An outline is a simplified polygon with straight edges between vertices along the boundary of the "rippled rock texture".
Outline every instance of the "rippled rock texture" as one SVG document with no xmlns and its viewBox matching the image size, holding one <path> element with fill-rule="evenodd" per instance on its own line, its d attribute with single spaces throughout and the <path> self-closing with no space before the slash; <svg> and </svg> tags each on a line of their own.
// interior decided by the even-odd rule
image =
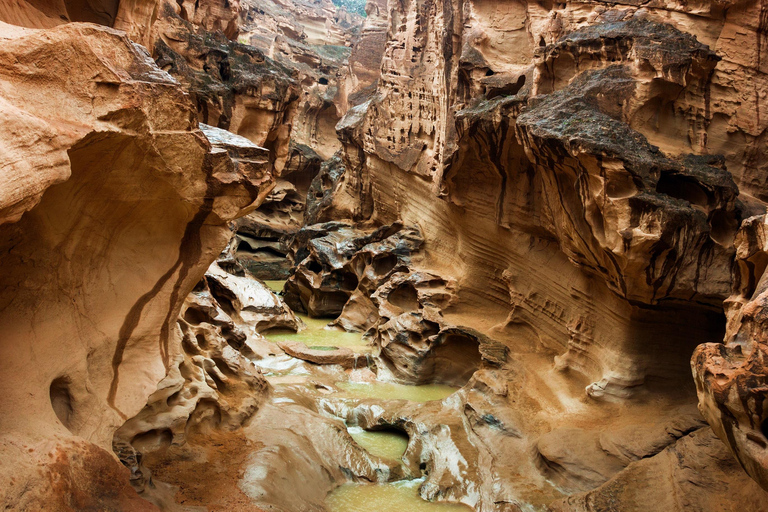
<svg viewBox="0 0 768 512">
<path fill-rule="evenodd" d="M 524 341 L 558 352 L 558 365 L 587 375 L 594 383 L 587 388 L 590 396 L 625 397 L 641 389 L 644 382 L 657 376 L 681 377 L 695 341 L 718 339 L 722 330 L 720 303 L 728 294 L 733 235 L 749 206 L 738 199 L 739 190 L 721 157 L 659 150 L 632 122 L 659 103 L 674 111 L 688 109 L 706 118 L 699 104 L 719 57 L 692 36 L 643 14 L 594 12 L 593 26 L 572 25 L 572 32 L 549 35 L 555 25 L 530 23 L 531 36 L 542 45 L 520 47 L 520 54 L 501 60 L 478 31 L 491 31 L 526 11 L 497 11 L 488 3 L 466 3 L 464 25 L 439 8 L 440 3 L 424 2 L 424 10 L 395 4 L 391 16 L 405 16 L 409 8 L 424 26 L 418 31 L 408 23 L 391 29 L 389 41 L 409 41 L 403 54 L 393 42 L 385 51 L 378 91 L 373 100 L 352 109 L 338 127 L 345 151 L 346 178 L 335 199 L 354 219 L 419 223 L 424 232 L 429 267 L 456 278 L 469 303 L 510 313 L 504 324 Z M 464 41 L 460 51 L 447 52 L 443 41 L 450 36 Z M 697 336 L 683 336 L 678 326 L 693 324 L 704 328 Z M 507 28 L 507 43 L 522 36 Z M 498 20 L 490 27 L 482 26 L 482 20 Z M 349 207 L 350 198 L 357 198 L 357 207 Z M 646 325 L 658 326 L 652 336 Z"/>
<path fill-rule="evenodd" d="M 294 142 L 310 147 L 324 159 L 329 158 L 342 147 L 336 136 L 335 126 L 344 112 L 346 93 L 340 93 L 340 72 L 346 68 L 363 21 L 359 15 L 350 13 L 328 0 L 316 1 L 297 0 L 279 1 L 272 0 L 256 1 L 248 0 L 244 5 L 244 30 L 240 40 L 261 50 L 272 59 L 294 70 L 301 84 L 301 93 L 296 102 L 296 115 L 291 137 Z"/>
<path fill-rule="evenodd" d="M 762 282 L 765 268 L 766 128 L 765 7 L 758 1 L 624 4 L 471 0 L 370 1 L 363 21 L 324 1 L 12 0 L 1 5 L 0 63 L 0 114 L 5 120 L 0 211 L 1 240 L 0 451 L 0 502 L 9 509 L 78 510 L 96 508 L 135 510 L 215 503 L 233 511 L 263 508 L 320 509 L 326 493 L 341 482 L 425 476 L 420 495 L 465 503 L 477 510 L 761 510 L 767 484 Z M 284 300 L 298 311 L 335 319 L 334 327 L 364 332 L 377 351 L 371 360 L 343 351 L 328 353 L 283 343 L 284 351 L 324 364 L 309 366 L 259 338 L 259 329 L 299 326 L 290 310 L 238 265 L 247 259 L 268 266 L 266 254 L 291 256 L 295 266 Z M 448 399 L 424 404 L 333 399 L 351 373 L 364 382 L 382 376 L 401 383 L 463 386 Z M 366 428 L 397 428 L 411 436 L 402 464 L 366 455 L 329 413 Z M 283 389 L 271 391 L 258 366 L 303 365 Z M 264 202 L 264 210 L 239 223 L 237 244 L 199 280 L 231 235 L 226 224 Z M 156 505 L 140 501 L 109 449 L 128 467 L 134 486 Z"/>
</svg>

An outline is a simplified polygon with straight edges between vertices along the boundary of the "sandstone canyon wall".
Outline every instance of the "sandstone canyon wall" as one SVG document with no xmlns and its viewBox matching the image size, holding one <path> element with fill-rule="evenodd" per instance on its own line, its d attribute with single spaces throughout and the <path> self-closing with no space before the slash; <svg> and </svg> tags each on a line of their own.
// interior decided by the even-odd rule
<svg viewBox="0 0 768 512">
<path fill-rule="evenodd" d="M 198 126 L 196 107 L 178 81 L 157 67 L 146 50 L 118 31 L 98 25 L 41 21 L 37 12 L 20 5 L 10 8 L 11 20 L 25 25 L 58 26 L 43 30 L 2 24 L 2 114 L 4 121 L 2 209 L 2 365 L 2 453 L 10 463 L 1 469 L 3 507 L 16 510 L 154 509 L 126 484 L 128 473 L 111 454 L 114 431 L 143 407 L 180 352 L 180 333 L 175 321 L 184 299 L 231 237 L 227 222 L 256 208 L 274 186 L 273 165 L 269 150 L 215 128 Z"/>
<path fill-rule="evenodd" d="M 348 170 L 336 204 L 350 203 L 346 215 L 359 220 L 418 222 L 426 232 L 427 250 L 434 266 L 458 275 L 467 305 L 481 304 L 498 317 L 502 329 L 513 330 L 531 343 L 559 353 L 558 362 L 591 378 L 590 394 L 628 395 L 651 377 L 675 378 L 695 343 L 722 337 L 721 302 L 729 293 L 733 237 L 742 217 L 762 208 L 749 198 L 748 171 L 728 173 L 724 170 L 747 165 L 734 151 L 750 152 L 763 147 L 756 141 L 733 147 L 724 160 L 699 141 L 716 138 L 695 130 L 710 127 L 715 108 L 725 109 L 725 99 L 713 102 L 711 81 L 724 61 L 692 36 L 661 21 L 671 10 L 633 9 L 607 11 L 599 6 L 575 6 L 549 12 L 538 5 L 469 3 L 460 4 L 418 3 L 390 4 L 390 28 L 379 87 L 369 101 L 353 109 L 339 126 Z M 757 122 L 733 111 L 727 121 L 735 126 Z M 677 122 L 679 135 L 658 133 Z M 756 72 L 746 62 L 737 77 Z M 664 138 L 664 151 L 651 144 Z M 684 324 L 701 331 L 683 333 Z M 502 43 L 511 49 L 499 54 Z M 734 79 L 732 87 L 746 87 Z"/>
<path fill-rule="evenodd" d="M 766 163 L 765 122 L 764 8 L 757 1 L 726 4 L 618 4 L 458 1 L 388 2 L 389 21 L 379 83 L 366 101 L 351 109 L 338 126 L 347 171 L 337 188 L 331 211 L 356 222 L 419 224 L 425 236 L 426 267 L 457 279 L 459 301 L 447 317 L 466 322 L 472 311 L 483 311 L 483 322 L 515 351 L 543 354 L 558 370 L 585 378 L 584 393 L 593 399 L 639 404 L 649 395 L 668 396 L 694 388 L 687 365 L 695 346 L 704 341 L 718 343 L 698 352 L 693 362 L 704 414 L 750 475 L 764 485 L 763 384 L 758 314 L 762 253 L 758 220 L 737 235 L 742 220 L 764 211 Z M 734 295 L 727 301 L 729 349 L 720 345 L 725 329 L 722 307 L 734 280 Z M 618 509 L 633 511 L 637 498 L 625 496 Z M 735 239 L 741 261 L 731 275 Z M 600 509 L 591 496 L 579 508 Z"/>
<path fill-rule="evenodd" d="M 759 1 L 610 3 L 467 0 L 371 0 L 364 18 L 323 1 L 11 0 L 0 5 L 0 115 L 4 120 L 0 194 L 0 455 L 0 504 L 10 510 L 175 510 L 177 495 L 159 482 L 219 478 L 231 509 L 322 507 L 323 494 L 344 481 L 423 475 L 421 495 L 469 504 L 477 510 L 763 510 L 768 482 L 764 299 L 768 146 L 766 142 L 768 11 Z M 371 359 L 339 349 L 326 354 L 287 344 L 270 346 L 259 333 L 275 326 L 298 330 L 302 323 L 245 268 L 283 276 L 294 263 L 284 297 L 293 310 L 335 318 L 336 327 L 363 332 L 377 349 L 375 370 L 397 383 L 463 386 L 449 402 L 416 407 L 343 406 L 288 390 L 269 403 L 270 386 L 253 362 L 279 352 L 340 368 L 322 373 L 312 392 L 329 391 L 336 374 Z M 415 439 L 401 466 L 389 465 L 346 443 L 330 416 L 368 426 L 399 425 Z M 261 477 L 300 464 L 291 482 Z M 238 235 L 220 261 L 208 268 L 230 241 L 232 220 Z M 462 456 L 461 478 L 447 446 Z M 294 493 L 305 477 L 318 484 Z"/>
</svg>

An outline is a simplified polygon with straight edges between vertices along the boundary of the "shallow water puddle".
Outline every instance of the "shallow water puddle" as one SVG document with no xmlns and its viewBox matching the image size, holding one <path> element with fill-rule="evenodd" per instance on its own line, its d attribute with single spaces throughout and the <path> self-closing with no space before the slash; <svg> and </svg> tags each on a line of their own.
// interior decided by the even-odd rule
<svg viewBox="0 0 768 512">
<path fill-rule="evenodd" d="M 458 388 L 446 385 L 438 384 L 422 385 L 418 386 L 406 385 L 377 381 L 368 383 L 350 382 L 339 382 L 335 384 L 344 391 L 344 394 L 352 398 L 361 398 L 396 399 L 420 402 L 424 402 L 443 399 L 454 393 Z"/>
<path fill-rule="evenodd" d="M 409 438 L 405 433 L 390 430 L 382 431 L 367 431 L 360 427 L 348 427 L 348 431 L 357 444 L 373 455 L 389 459 L 396 460 L 400 459 L 407 449 Z"/>
<path fill-rule="evenodd" d="M 331 492 L 326 499 L 326 507 L 329 512 L 465 512 L 473 510 L 466 506 L 458 504 L 427 502 L 418 496 L 418 489 L 424 479 L 381 484 L 345 484 Z"/>
<path fill-rule="evenodd" d="M 286 281 L 284 280 L 265 280 L 263 281 L 274 293 L 279 293 L 283 291 L 283 288 Z"/>
<path fill-rule="evenodd" d="M 280 331 L 274 330 L 262 333 L 269 341 L 296 341 L 304 343 L 309 347 L 346 347 L 354 350 L 359 353 L 372 351 L 372 347 L 362 342 L 362 333 L 351 333 L 340 330 L 325 328 L 330 321 L 329 319 L 323 319 L 311 318 L 305 315 L 299 314 L 295 314 L 307 325 L 306 329 L 298 333 L 294 333 L 289 331 Z"/>
</svg>

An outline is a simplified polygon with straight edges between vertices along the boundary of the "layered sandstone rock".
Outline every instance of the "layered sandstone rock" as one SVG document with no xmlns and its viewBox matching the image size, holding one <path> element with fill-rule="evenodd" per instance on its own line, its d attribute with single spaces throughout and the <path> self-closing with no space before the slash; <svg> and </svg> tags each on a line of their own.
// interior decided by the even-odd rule
<svg viewBox="0 0 768 512">
<path fill-rule="evenodd" d="M 345 96 L 339 94 L 338 71 L 347 64 L 353 42 L 362 22 L 361 17 L 335 5 L 329 0 L 310 2 L 302 0 L 276 1 L 271 0 L 264 2 L 248 2 L 244 4 L 244 33 L 240 40 L 262 50 L 271 58 L 296 70 L 301 84 L 301 95 L 298 100 L 296 120 L 291 136 L 294 142 L 309 146 L 324 159 L 330 158 L 341 146 L 335 134 L 335 126 L 340 117 L 339 106 Z"/>
<path fill-rule="evenodd" d="M 124 486 L 128 475 L 110 454 L 113 431 L 142 408 L 180 350 L 176 316 L 187 294 L 229 238 L 226 222 L 257 207 L 273 184 L 267 151 L 246 140 L 211 129 L 199 130 L 194 106 L 175 80 L 155 66 L 146 51 L 115 30 L 91 25 L 71 24 L 44 31 L 22 29 L 2 24 L 0 94 L 5 125 L 2 201 L 2 311 L 0 321 L 5 334 L 2 343 L 2 458 L 15 462 L 0 469 L 3 506 L 13 509 L 79 510 L 86 508 L 150 509 Z"/>
<path fill-rule="evenodd" d="M 282 170 L 288 157 L 293 103 L 297 96 L 296 84 L 292 78 L 292 71 L 274 62 L 257 49 L 228 40 L 222 33 L 212 33 L 185 20 L 165 4 L 161 17 L 155 25 L 160 35 L 155 42 L 152 50 L 158 65 L 180 80 L 196 102 L 200 121 L 238 134 L 270 150 L 270 159 L 278 173 Z"/>
<path fill-rule="evenodd" d="M 716 157 L 665 155 L 629 124 L 638 106 L 648 99 L 648 81 L 701 90 L 702 86 L 687 75 L 712 66 L 717 59 L 692 38 L 675 29 L 643 19 L 614 23 L 614 30 L 626 40 L 613 58 L 593 62 L 574 78 L 573 66 L 546 64 L 566 52 L 554 43 L 510 62 L 481 58 L 486 48 L 476 32 L 464 33 L 458 22 L 432 2 L 414 14 L 421 24 L 419 31 L 407 24 L 394 27 L 388 37 L 393 41 L 407 40 L 403 54 L 397 44 L 388 45 L 376 98 L 352 109 L 339 126 L 348 172 L 334 202 L 352 218 L 419 223 L 426 237 L 427 267 L 456 278 L 465 296 L 464 305 L 492 309 L 501 329 L 516 331 L 522 343 L 545 346 L 559 354 L 558 365 L 588 375 L 590 396 L 623 396 L 638 391 L 649 377 L 679 378 L 694 342 L 672 325 L 708 325 L 699 335 L 715 340 L 720 329 L 716 312 L 728 289 L 730 242 L 744 207 L 736 203 L 737 188 Z M 599 56 L 608 37 L 585 30 L 568 37 Z M 442 43 L 452 32 L 465 39 L 461 54 Z M 647 55 L 648 34 L 663 39 L 653 57 Z M 672 347 L 666 358 L 656 358 L 657 346 Z M 652 335 L 640 334 L 648 323 L 661 327 Z M 552 74 L 565 75 L 562 82 L 552 84 Z M 660 76 L 645 61 L 657 64 Z"/>
<path fill-rule="evenodd" d="M 42 29 L 80 20 L 118 28 L 151 50 L 164 74 L 139 47 L 111 29 L 73 24 L 40 33 L 2 25 L 0 108 L 7 124 L 5 182 L 0 188 L 0 230 L 4 230 L 0 363 L 3 401 L 1 453 L 17 465 L 0 469 L 3 505 L 20 509 L 151 508 L 124 485 L 128 477 L 108 452 L 112 442 L 138 487 L 164 508 L 176 502 L 241 510 L 262 507 L 321 508 L 325 494 L 340 483 L 424 476 L 421 496 L 465 503 L 479 512 L 550 507 L 555 510 L 760 510 L 766 495 L 739 468 L 767 488 L 762 280 L 765 262 L 763 203 L 766 199 L 765 10 L 759 2 L 623 5 L 465 0 L 370 1 L 364 23 L 324 1 L 13 1 L 0 6 L 0 20 Z M 274 273 L 286 271 L 274 263 L 289 252 L 297 265 L 284 299 L 301 312 L 337 318 L 336 328 L 366 331 L 378 350 L 371 369 L 343 370 L 373 362 L 351 351 L 310 349 L 293 343 L 267 344 L 256 331 L 277 325 L 298 327 L 290 310 L 237 265 L 248 259 Z M 352 376 L 464 386 L 450 398 L 422 405 L 372 400 L 351 404 L 336 384 Z M 411 436 L 402 464 L 368 456 L 329 414 L 366 428 L 397 428 Z M 272 398 L 257 366 L 274 360 L 304 366 Z M 192 289 L 228 237 L 227 223 L 266 199 L 267 207 L 239 224 L 237 246 Z M 695 388 L 705 418 L 736 460 L 693 412 Z M 694 387 L 687 366 L 695 345 L 705 341 L 693 357 Z M 273 171 L 285 175 L 270 195 Z"/>
<path fill-rule="evenodd" d="M 601 510 L 625 510 L 629 512 L 647 510 L 649 506 L 662 510 L 679 511 L 693 510 L 716 511 L 763 510 L 765 501 L 765 493 L 755 483 L 741 478 L 740 469 L 731 456 L 708 427 L 694 432 L 666 448 L 658 455 L 635 462 L 606 483 L 592 491 L 577 494 L 553 504 L 550 508 L 553 512 L 595 512 Z M 702 489 L 718 488 L 717 492 L 702 492 Z"/>
<path fill-rule="evenodd" d="M 238 220 L 236 224 L 237 242 L 236 257 L 240 263 L 258 277 L 266 279 L 284 279 L 289 276 L 291 263 L 288 257 L 290 239 L 302 226 L 305 222 L 314 223 L 310 218 L 305 218 L 308 213 L 308 204 L 316 201 L 314 192 L 310 193 L 310 188 L 319 172 L 325 167 L 320 156 L 308 146 L 292 143 L 288 161 L 274 189 L 258 210 Z"/>
<path fill-rule="evenodd" d="M 421 246 L 422 240 L 417 229 L 404 227 L 397 223 L 372 230 L 357 230 L 346 224 L 337 222 L 306 226 L 294 237 L 292 259 L 297 263 L 290 280 L 286 282 L 284 296 L 286 301 L 295 311 L 307 312 L 310 316 L 335 318 L 341 315 L 339 323 L 348 329 L 366 329 L 372 325 L 367 317 L 370 315 L 370 297 L 393 273 L 407 268 L 411 255 Z M 348 306 L 356 311 L 344 313 Z"/>
<path fill-rule="evenodd" d="M 369 0 L 366 5 L 366 17 L 362 25 L 358 36 L 353 44 L 347 65 L 343 68 L 339 86 L 338 108 L 341 114 L 345 114 L 351 107 L 366 101 L 375 90 L 376 83 L 380 76 L 381 62 L 387 43 L 387 35 L 388 15 L 387 2 L 383 0 Z"/>
<path fill-rule="evenodd" d="M 360 16 L 352 14 L 328 1 L 318 2 L 291 1 L 287 2 L 244 2 L 242 14 L 245 29 L 240 41 L 256 47 L 269 57 L 292 72 L 300 86 L 297 97 L 291 100 L 291 118 L 281 120 L 282 125 L 290 124 L 290 142 L 284 162 L 278 165 L 286 182 L 277 186 L 287 193 L 274 196 L 263 209 L 240 223 L 241 260 L 262 277 L 270 279 L 286 278 L 289 268 L 284 257 L 288 252 L 286 241 L 302 226 L 308 190 L 323 161 L 332 157 L 341 147 L 334 130 L 344 109 L 346 92 L 340 90 L 340 72 L 347 66 L 352 44 L 356 44 L 356 35 L 362 22 Z M 290 190 L 289 183 L 295 185 L 295 192 Z"/>
</svg>

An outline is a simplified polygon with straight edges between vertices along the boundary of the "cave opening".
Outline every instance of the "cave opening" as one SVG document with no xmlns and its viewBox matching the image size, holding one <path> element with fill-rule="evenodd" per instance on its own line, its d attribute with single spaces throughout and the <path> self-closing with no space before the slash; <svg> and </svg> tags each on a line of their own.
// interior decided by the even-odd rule
<svg viewBox="0 0 768 512">
<path fill-rule="evenodd" d="M 64 0 L 65 7 L 70 20 L 74 22 L 88 22 L 113 27 L 116 16 L 118 12 L 120 0 Z"/>
</svg>

